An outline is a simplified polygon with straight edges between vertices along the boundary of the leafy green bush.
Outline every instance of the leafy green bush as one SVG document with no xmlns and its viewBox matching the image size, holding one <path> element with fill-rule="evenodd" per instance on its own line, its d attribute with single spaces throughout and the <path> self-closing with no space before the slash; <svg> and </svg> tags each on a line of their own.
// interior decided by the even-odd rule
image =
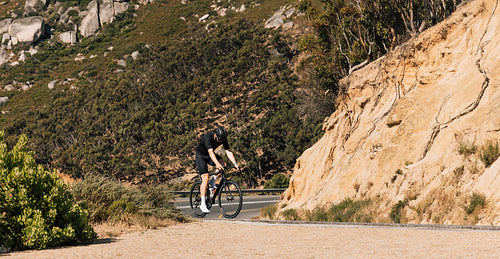
<svg viewBox="0 0 500 259">
<path fill-rule="evenodd" d="M 476 209 L 477 208 L 481 209 L 482 207 L 483 209 L 486 203 L 486 199 L 484 195 L 482 194 L 477 193 L 473 193 L 470 197 L 470 201 L 468 205 L 463 207 L 465 211 L 468 215 L 472 214 Z"/>
<path fill-rule="evenodd" d="M 275 175 L 274 175 L 271 180 L 266 182 L 264 185 L 264 189 L 284 188 L 288 188 L 289 184 L 289 178 L 283 174 L 279 173 Z"/>
<path fill-rule="evenodd" d="M 393 206 L 390 213 L 390 219 L 395 223 L 401 223 L 403 218 L 403 210 L 406 205 L 407 205 L 407 201 L 406 200 L 404 201 L 401 200 Z"/>
<path fill-rule="evenodd" d="M 3 139 L 4 133 L 0 131 L 0 250 L 43 249 L 49 247 L 74 244 L 91 243 L 97 236 L 87 221 L 87 211 L 75 204 L 71 193 L 68 188 L 56 174 L 46 171 L 42 166 L 35 163 L 32 152 L 27 151 L 27 139 L 25 135 L 21 136 L 12 151 L 8 151 Z"/>
<path fill-rule="evenodd" d="M 180 211 L 175 208 L 173 204 L 173 195 L 165 185 L 151 186 L 153 185 L 135 186 L 127 187 L 119 182 L 107 177 L 89 174 L 81 181 L 76 183 L 72 186 L 71 190 L 77 202 L 85 204 L 89 209 L 91 222 L 99 223 L 108 221 L 113 222 L 126 222 L 130 223 L 137 222 L 144 222 L 136 220 L 138 217 L 149 216 L 161 219 L 171 219 L 177 221 L 184 221 L 186 220 Z"/>
</svg>

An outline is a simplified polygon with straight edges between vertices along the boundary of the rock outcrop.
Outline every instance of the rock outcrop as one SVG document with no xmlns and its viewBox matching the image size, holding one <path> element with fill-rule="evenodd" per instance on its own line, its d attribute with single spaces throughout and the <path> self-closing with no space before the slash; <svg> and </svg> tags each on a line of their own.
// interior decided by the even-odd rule
<svg viewBox="0 0 500 259">
<path fill-rule="evenodd" d="M 268 19 L 265 23 L 265 28 L 271 28 L 276 29 L 283 26 L 284 29 L 289 29 L 293 27 L 293 22 L 288 22 L 285 24 L 286 19 L 291 17 L 295 12 L 295 8 L 291 8 L 290 6 L 285 6 L 274 13 L 272 17 Z"/>
<path fill-rule="evenodd" d="M 290 186 L 284 194 L 283 209 L 298 208 L 310 210 L 318 206 L 339 202 L 346 198 L 359 199 L 373 198 L 379 200 L 379 218 L 387 217 L 393 206 L 400 201 L 406 201 L 404 214 L 408 222 L 427 223 L 461 224 L 467 216 L 463 209 L 472 193 L 483 194 L 488 204 L 477 216 L 477 224 L 500 224 L 500 158 L 487 168 L 478 157 L 481 149 L 488 141 L 500 142 L 500 15 L 499 0 L 477 0 L 465 4 L 443 22 L 425 31 L 421 35 L 340 81 L 348 93 L 338 102 L 338 108 L 324 123 L 324 136 L 297 160 Z M 469 155 L 458 152 L 461 145 L 478 146 L 478 152 Z"/>
<path fill-rule="evenodd" d="M 45 10 L 46 1 L 44 0 L 26 0 L 25 3 L 24 10 L 25 12 L 23 13 L 27 14 L 40 12 Z"/>
<path fill-rule="evenodd" d="M 59 35 L 59 40 L 64 43 L 69 44 L 73 44 L 77 42 L 77 35 L 76 31 L 66 31 L 68 32 L 64 32 Z"/>
<path fill-rule="evenodd" d="M 99 0 L 101 1 L 94 0 L 87 5 L 87 10 L 86 14 L 81 23 L 79 29 L 82 36 L 87 37 L 92 35 L 96 33 L 99 28 L 105 23 L 111 22 L 113 20 L 114 16 L 125 11 L 129 8 L 129 2 L 108 0 Z"/>
<path fill-rule="evenodd" d="M 18 41 L 23 42 L 35 42 L 44 36 L 45 32 L 45 22 L 43 18 L 39 16 L 32 16 L 34 17 L 29 17 L 13 20 L 9 27 L 9 33 L 10 37 L 14 38 L 15 37 Z"/>
<path fill-rule="evenodd" d="M 82 19 L 79 29 L 82 36 L 87 37 L 92 35 L 98 30 L 100 26 L 99 17 L 99 12 L 98 5 L 97 1 L 93 0 L 95 1 L 90 2 L 87 8 L 88 8 L 88 12 L 86 16 Z"/>
</svg>

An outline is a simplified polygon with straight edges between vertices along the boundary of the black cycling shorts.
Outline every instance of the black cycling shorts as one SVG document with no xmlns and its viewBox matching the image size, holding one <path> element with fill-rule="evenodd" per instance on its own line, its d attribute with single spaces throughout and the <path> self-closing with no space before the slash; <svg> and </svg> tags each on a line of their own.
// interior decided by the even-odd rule
<svg viewBox="0 0 500 259">
<path fill-rule="evenodd" d="M 198 173 L 201 175 L 208 173 L 208 167 L 207 165 L 215 166 L 215 164 L 210 157 L 211 156 L 201 155 L 200 153 L 196 152 L 196 156 L 195 158 L 196 162 L 196 166 L 198 170 Z M 221 160 L 223 158 L 216 154 L 215 153 L 217 160 Z"/>
</svg>

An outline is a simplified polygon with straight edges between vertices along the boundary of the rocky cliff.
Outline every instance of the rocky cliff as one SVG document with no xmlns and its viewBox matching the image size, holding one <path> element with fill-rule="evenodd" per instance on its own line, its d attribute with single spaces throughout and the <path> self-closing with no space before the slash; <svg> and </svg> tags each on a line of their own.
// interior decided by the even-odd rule
<svg viewBox="0 0 500 259">
<path fill-rule="evenodd" d="M 296 208 L 308 210 L 345 199 L 373 199 L 378 201 L 376 221 L 385 221 L 394 205 L 403 200 L 405 222 L 456 224 L 471 223 L 500 225 L 500 158 L 491 164 L 482 163 L 481 155 L 494 149 L 500 138 L 500 11 L 497 0 L 476 0 L 463 5 L 449 18 L 364 68 L 343 79 L 341 83 L 347 92 L 338 103 L 338 108 L 324 123 L 324 136 L 297 160 L 290 186 L 284 194 L 281 210 Z M 475 220 L 467 220 L 465 209 L 473 193 L 485 197 L 486 206 L 475 214 Z"/>
</svg>

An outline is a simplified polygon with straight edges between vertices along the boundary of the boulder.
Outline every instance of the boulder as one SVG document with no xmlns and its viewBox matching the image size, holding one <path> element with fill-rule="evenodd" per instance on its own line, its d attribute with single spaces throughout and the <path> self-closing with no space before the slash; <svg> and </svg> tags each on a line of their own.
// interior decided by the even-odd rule
<svg viewBox="0 0 500 259">
<path fill-rule="evenodd" d="M 114 15 L 116 15 L 125 12 L 129 7 L 130 6 L 128 2 L 114 2 Z"/>
<path fill-rule="evenodd" d="M 19 39 L 17 37 L 13 36 L 12 36 L 9 42 L 11 44 L 9 44 L 10 46 L 15 45 L 17 45 L 19 41 Z"/>
<path fill-rule="evenodd" d="M 135 60 L 139 57 L 140 54 L 139 51 L 136 51 L 131 54 L 131 55 L 134 61 Z"/>
<path fill-rule="evenodd" d="M 78 8 L 76 7 L 70 7 L 60 16 L 59 20 L 61 23 L 66 24 L 70 21 L 70 15 L 69 17 L 68 13 L 73 10 L 77 10 L 78 12 Z"/>
<path fill-rule="evenodd" d="M 47 1 L 35 0 L 26 0 L 24 8 L 26 14 L 41 12 L 45 10 L 46 2 Z"/>
<path fill-rule="evenodd" d="M 20 61 L 25 62 L 26 60 L 26 55 L 24 49 L 20 54 L 18 60 L 18 61 L 22 62 Z"/>
<path fill-rule="evenodd" d="M 8 60 L 9 56 L 6 51 L 2 48 L 1 50 L 0 48 L 0 65 L 1 65 L 5 64 Z"/>
<path fill-rule="evenodd" d="M 267 20 L 265 24 L 265 28 L 272 28 L 276 29 L 280 27 L 280 26 L 284 24 L 284 16 L 282 15 L 275 15 L 271 17 L 271 18 Z"/>
<path fill-rule="evenodd" d="M 99 19 L 98 4 L 95 0 L 91 2 L 90 2 L 88 6 L 87 5 L 88 11 L 87 15 L 83 18 L 79 29 L 82 36 L 87 37 L 93 35 L 99 28 L 100 24 L 99 23 Z"/>
<path fill-rule="evenodd" d="M 101 25 L 105 23 L 107 23 L 111 22 L 115 14 L 114 11 L 114 4 L 113 0 L 100 0 L 99 3 L 99 17 Z"/>
<path fill-rule="evenodd" d="M 60 34 L 59 37 L 60 41 L 67 44 L 73 44 L 77 42 L 77 36 L 76 31 L 68 31 Z"/>
<path fill-rule="evenodd" d="M 4 44 L 2 43 L 7 42 L 11 39 L 9 34 L 6 32 L 4 34 L 3 32 L 2 41 L 1 40 L 0 44 Z"/>
<path fill-rule="evenodd" d="M 58 81 L 57 79 L 55 80 L 54 80 L 48 83 L 48 87 L 49 89 L 53 89 Z"/>
<path fill-rule="evenodd" d="M 0 106 L 6 104 L 8 102 L 9 98 L 10 97 L 0 97 Z"/>
<path fill-rule="evenodd" d="M 119 65 L 123 67 L 126 67 L 127 66 L 127 62 L 125 60 L 121 59 L 122 60 L 118 60 L 117 63 Z"/>
<path fill-rule="evenodd" d="M 15 90 L 14 86 L 12 84 L 8 84 L 4 86 L 4 90 L 7 91 L 11 91 Z"/>
<path fill-rule="evenodd" d="M 34 17 L 29 17 L 13 20 L 9 28 L 9 34 L 12 38 L 16 38 L 19 42 L 35 42 L 44 36 L 45 30 L 45 22 L 41 16 L 32 16 Z"/>
<path fill-rule="evenodd" d="M 285 14 L 286 18 L 290 18 L 290 16 L 291 16 L 295 13 L 296 9 L 295 8 L 291 8 L 284 12 L 284 16 Z"/>
<path fill-rule="evenodd" d="M 292 22 L 288 22 L 282 25 L 284 30 L 292 29 L 294 25 L 294 23 Z"/>
<path fill-rule="evenodd" d="M 1 20 L 0 23 L 0 34 L 3 34 L 8 32 L 10 24 L 12 23 L 13 19 L 9 18 L 7 19 Z"/>
<path fill-rule="evenodd" d="M 202 22 L 208 19 L 209 18 L 209 14 L 207 14 L 203 15 L 200 19 L 199 17 L 199 22 Z"/>
</svg>

